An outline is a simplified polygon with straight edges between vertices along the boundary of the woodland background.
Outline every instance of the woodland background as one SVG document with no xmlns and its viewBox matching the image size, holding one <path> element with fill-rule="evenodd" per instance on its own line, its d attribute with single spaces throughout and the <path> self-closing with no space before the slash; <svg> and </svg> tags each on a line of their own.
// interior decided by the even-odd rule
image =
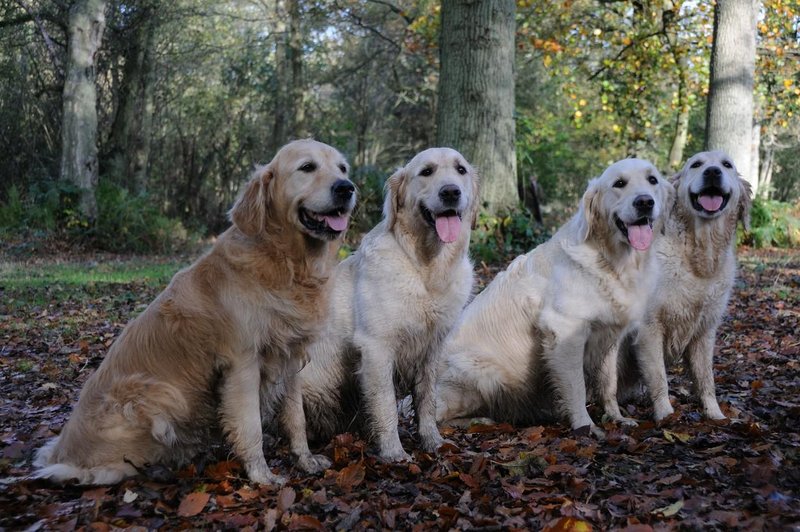
<svg viewBox="0 0 800 532">
<path fill-rule="evenodd" d="M 690 154 L 704 149 L 714 22 L 713 2 L 679 1 L 567 0 L 559 2 L 496 0 L 481 2 L 507 17 L 488 17 L 487 27 L 510 24 L 509 38 L 499 45 L 513 63 L 513 77 L 450 68 L 447 81 L 465 75 L 483 84 L 450 98 L 439 71 L 461 51 L 481 47 L 485 35 L 463 32 L 451 20 L 443 32 L 438 0 L 256 0 L 221 2 L 198 0 L 72 1 L 0 0 L 0 229 L 9 240 L 24 229 L 89 247 L 117 251 L 167 251 L 224 229 L 227 210 L 255 164 L 268 162 L 278 147 L 293 138 L 312 136 L 337 147 L 350 159 L 361 194 L 353 241 L 378 220 L 384 178 L 419 150 L 443 142 L 461 150 L 484 173 L 485 183 L 503 183 L 503 201 L 486 205 L 477 243 L 502 248 L 515 234 L 523 249 L 533 235 L 515 192 L 524 197 L 531 177 L 537 180 L 541 205 L 554 226 L 592 178 L 613 160 L 632 155 L 650 159 L 666 172 L 675 171 Z M 745 177 L 759 187 L 754 244 L 787 245 L 798 241 L 797 202 L 800 192 L 800 4 L 795 0 L 733 1 L 722 5 L 751 9 L 745 18 L 757 33 L 754 56 L 753 101 L 728 104 L 729 115 L 744 107 L 752 108 L 752 169 Z M 478 131 L 501 127 L 503 120 L 511 120 L 510 158 L 499 168 L 454 130 L 447 117 L 463 122 L 473 102 L 502 83 L 511 83 L 502 96 L 483 100 L 504 102 L 503 117 L 486 121 Z M 76 13 L 90 19 L 85 61 L 73 70 L 68 43 L 78 21 Z M 96 92 L 95 104 L 73 120 L 75 95 L 75 75 Z M 95 154 L 72 170 L 68 145 Z M 89 189 L 95 206 L 86 209 L 82 196 Z M 749 168 L 744 156 L 733 154 L 739 168 Z M 449 2 L 452 13 L 461 3 Z"/>
<path fill-rule="evenodd" d="M 800 120 L 800 2 L 794 0 L 653 1 L 649 0 L 476 0 L 261 0 L 221 2 L 206 0 L 0 0 L 0 529 L 110 530 L 120 528 L 308 529 L 657 530 L 797 529 L 800 524 L 800 311 Z M 436 456 L 420 452 L 412 420 L 401 421 L 401 437 L 413 463 L 381 464 L 359 434 L 341 434 L 317 449 L 335 462 L 322 476 L 308 476 L 296 469 L 284 441 L 271 439 L 264 448 L 271 468 L 290 479 L 285 487 L 251 485 L 224 445 L 215 442 L 182 471 L 146 466 L 138 477 L 106 487 L 60 486 L 28 479 L 33 452 L 61 429 L 81 388 L 122 328 L 227 225 L 226 213 L 255 164 L 267 162 L 285 141 L 309 135 L 338 147 L 351 161 L 360 201 L 342 255 L 347 254 L 379 218 L 384 179 L 420 149 L 446 143 L 464 152 L 483 173 L 486 196 L 471 250 L 480 287 L 514 256 L 542 242 L 573 209 L 588 180 L 615 159 L 631 155 L 652 159 L 667 175 L 711 141 L 714 127 L 741 111 L 752 117 L 723 127 L 723 135 L 745 129 L 736 163 L 758 187 L 750 233 L 740 233 L 740 271 L 714 353 L 717 392 L 728 421 L 710 422 L 699 417 L 683 367 L 670 368 L 670 387 L 677 413 L 658 426 L 651 422 L 650 404 L 625 404 L 626 415 L 642 420 L 637 428 L 619 428 L 603 421 L 595 404 L 588 407 L 610 436 L 604 442 L 561 426 L 480 425 L 444 433 L 453 443 Z M 753 65 L 752 90 L 713 119 L 712 54 L 723 51 Z M 755 46 L 746 53 L 719 36 L 715 8 L 751 10 L 752 16 L 733 18 L 756 32 Z M 454 68 L 467 52 L 485 48 L 487 34 L 468 30 L 500 23 L 506 40 L 480 69 Z M 460 25 L 464 6 L 484 7 L 499 15 Z M 537 223 L 530 178 L 535 179 L 543 223 Z M 486 133 L 502 137 L 503 145 L 487 144 Z M 474 108 L 483 105 L 484 123 L 474 119 Z M 504 97 L 480 98 L 502 88 Z M 501 64 L 511 68 L 481 76 Z"/>
</svg>

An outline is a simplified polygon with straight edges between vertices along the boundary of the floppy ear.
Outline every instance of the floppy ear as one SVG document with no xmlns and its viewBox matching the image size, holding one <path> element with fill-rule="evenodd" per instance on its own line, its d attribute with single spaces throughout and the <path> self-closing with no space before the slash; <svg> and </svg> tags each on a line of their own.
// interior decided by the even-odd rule
<svg viewBox="0 0 800 532">
<path fill-rule="evenodd" d="M 582 198 L 580 208 L 580 214 L 579 237 L 582 241 L 587 241 L 590 235 L 599 215 L 599 191 L 597 185 L 597 179 L 593 179 L 589 183 L 588 187 Z"/>
<path fill-rule="evenodd" d="M 267 187 L 272 178 L 272 170 L 268 167 L 263 167 L 256 170 L 253 176 L 247 183 L 244 191 L 230 211 L 230 218 L 236 227 L 248 236 L 255 236 L 261 232 L 265 226 L 267 212 L 267 198 L 268 194 Z"/>
<path fill-rule="evenodd" d="M 739 175 L 740 196 L 738 206 L 738 219 L 742 224 L 745 231 L 750 231 L 750 211 L 752 203 L 752 189 L 750 183 L 743 179 Z"/>
<path fill-rule="evenodd" d="M 387 221 L 388 229 L 392 230 L 396 222 L 399 211 L 403 206 L 406 181 L 406 174 L 403 168 L 400 168 L 391 176 L 387 180 L 385 186 L 385 195 L 383 213 Z"/>
</svg>

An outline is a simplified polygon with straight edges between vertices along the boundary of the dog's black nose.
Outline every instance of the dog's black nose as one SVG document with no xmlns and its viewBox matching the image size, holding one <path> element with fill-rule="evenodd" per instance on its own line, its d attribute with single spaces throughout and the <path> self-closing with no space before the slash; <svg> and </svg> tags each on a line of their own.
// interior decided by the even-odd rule
<svg viewBox="0 0 800 532">
<path fill-rule="evenodd" d="M 343 179 L 339 179 L 332 185 L 331 190 L 333 196 L 336 200 L 345 201 L 349 200 L 353 195 L 355 188 L 354 184 L 348 180 Z"/>
<path fill-rule="evenodd" d="M 635 197 L 632 205 L 636 208 L 639 213 L 643 213 L 651 211 L 655 204 L 655 199 L 651 196 L 646 194 L 642 194 Z"/>
<path fill-rule="evenodd" d="M 717 166 L 710 166 L 703 171 L 703 177 L 705 181 L 706 186 L 718 186 L 721 184 L 722 174 L 722 170 Z"/>
<path fill-rule="evenodd" d="M 461 191 L 459 187 L 455 185 L 445 185 L 440 188 L 438 195 L 444 205 L 450 206 L 458 202 L 461 195 Z"/>
</svg>

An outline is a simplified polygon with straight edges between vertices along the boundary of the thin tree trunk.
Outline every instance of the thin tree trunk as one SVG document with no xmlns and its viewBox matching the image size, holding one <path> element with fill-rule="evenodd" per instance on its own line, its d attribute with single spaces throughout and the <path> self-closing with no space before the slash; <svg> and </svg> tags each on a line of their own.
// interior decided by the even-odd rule
<svg viewBox="0 0 800 532">
<path fill-rule="evenodd" d="M 517 205 L 514 106 L 515 0 L 442 0 L 441 12 L 440 56 L 441 60 L 437 115 L 437 144 L 456 148 L 476 167 L 482 176 L 482 201 L 490 213 L 505 212 Z"/>
<path fill-rule="evenodd" d="M 65 83 L 63 93 L 63 105 L 61 179 L 74 184 L 80 192 L 79 207 L 82 216 L 91 221 L 96 218 L 97 210 L 95 194 L 98 178 L 97 119 L 96 106 L 97 102 L 95 82 L 95 56 L 100 46 L 105 25 L 105 0 L 78 0 L 69 8 L 68 53 Z"/>
<path fill-rule="evenodd" d="M 124 182 L 129 189 L 137 193 L 146 190 L 150 147 L 153 109 L 153 50 L 157 19 L 155 15 L 157 6 L 146 4 L 136 18 L 135 26 L 128 49 L 124 55 L 125 65 L 120 92 L 118 109 L 115 117 L 109 142 L 111 146 L 108 153 L 108 158 L 123 174 Z"/>
<path fill-rule="evenodd" d="M 289 16 L 289 30 L 287 44 L 287 61 L 291 70 L 290 104 L 292 131 L 294 137 L 301 138 L 307 135 L 305 123 L 305 86 L 303 76 L 303 58 L 301 24 L 301 17 L 300 0 L 287 0 L 287 8 Z"/>
<path fill-rule="evenodd" d="M 724 0 L 715 3 L 714 34 L 712 53 L 710 88 L 707 108 L 706 141 L 707 149 L 720 149 L 726 151 L 733 159 L 740 173 L 751 185 L 755 194 L 758 184 L 758 168 L 753 166 L 752 156 L 753 96 L 755 57 L 757 8 L 755 0 Z"/>
<path fill-rule="evenodd" d="M 289 140 L 289 116 L 287 111 L 288 103 L 288 94 L 291 82 L 286 62 L 287 50 L 285 34 L 286 30 L 284 4 L 283 0 L 276 0 L 275 5 L 275 33 L 279 36 L 276 40 L 275 59 L 275 67 L 276 89 L 275 94 L 271 153 L 276 151 Z"/>
</svg>

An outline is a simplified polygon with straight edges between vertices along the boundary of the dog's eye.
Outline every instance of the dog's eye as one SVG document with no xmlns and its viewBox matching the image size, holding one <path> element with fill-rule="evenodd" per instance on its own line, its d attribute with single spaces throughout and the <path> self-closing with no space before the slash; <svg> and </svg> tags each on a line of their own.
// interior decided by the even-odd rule
<svg viewBox="0 0 800 532">
<path fill-rule="evenodd" d="M 626 183 L 625 180 L 624 180 L 620 178 L 613 183 L 613 187 L 616 188 L 621 188 L 625 187 Z"/>
<path fill-rule="evenodd" d="M 456 169 L 459 174 L 463 175 L 467 173 L 467 171 L 465 167 L 461 165 L 457 165 Z"/>
<path fill-rule="evenodd" d="M 730 169 L 733 167 L 732 163 L 726 160 L 722 162 L 722 165 L 727 168 Z"/>
<path fill-rule="evenodd" d="M 702 161 L 696 161 L 689 167 L 692 168 L 697 168 L 701 166 L 702 166 Z"/>
<path fill-rule="evenodd" d="M 345 174 L 347 173 L 347 170 L 345 165 L 341 164 L 340 166 L 339 164 L 339 168 L 342 173 Z"/>
<path fill-rule="evenodd" d="M 300 167 L 299 170 L 305 172 L 312 172 L 317 169 L 317 165 L 315 163 L 311 162 L 307 162 Z"/>
<path fill-rule="evenodd" d="M 431 167 L 427 167 L 421 170 L 419 175 L 424 176 L 429 176 L 433 174 L 433 168 Z"/>
<path fill-rule="evenodd" d="M 651 175 L 647 177 L 649 178 L 648 179 L 649 183 L 653 185 L 657 185 L 658 184 L 658 180 L 655 176 Z"/>
</svg>

